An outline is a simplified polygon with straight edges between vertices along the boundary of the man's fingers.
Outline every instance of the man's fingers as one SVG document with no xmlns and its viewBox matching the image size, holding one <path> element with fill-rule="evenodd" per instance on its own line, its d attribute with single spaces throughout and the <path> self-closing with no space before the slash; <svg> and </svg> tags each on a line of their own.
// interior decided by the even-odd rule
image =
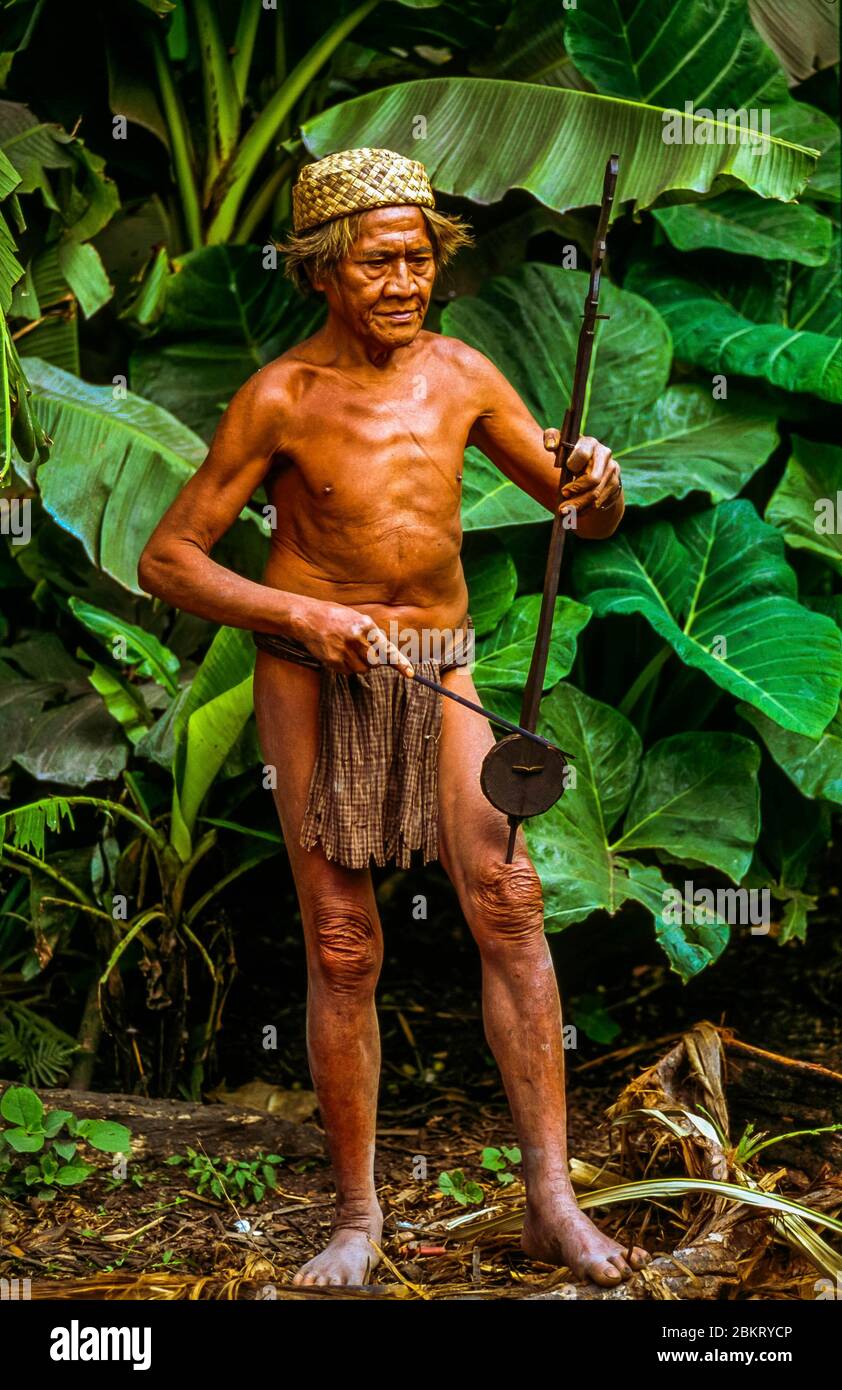
<svg viewBox="0 0 842 1390">
<path fill-rule="evenodd" d="M 569 471 L 578 474 L 584 471 L 592 461 L 595 449 L 602 447 L 595 438 L 587 436 L 581 436 L 567 459 L 566 466 Z"/>
<path fill-rule="evenodd" d="M 557 453 L 560 446 L 561 438 L 560 430 L 556 429 L 546 429 L 543 435 L 543 445 L 545 450 Z"/>
<path fill-rule="evenodd" d="M 366 655 L 370 665 L 392 664 L 396 666 L 404 676 L 410 678 L 414 676 L 414 668 L 409 660 L 386 636 L 377 626 L 366 626 L 362 633 L 363 642 L 366 648 Z"/>
<path fill-rule="evenodd" d="M 620 470 L 615 460 L 611 459 L 606 467 L 605 473 L 595 495 L 594 504 L 598 509 L 613 504 L 622 488 Z"/>
</svg>

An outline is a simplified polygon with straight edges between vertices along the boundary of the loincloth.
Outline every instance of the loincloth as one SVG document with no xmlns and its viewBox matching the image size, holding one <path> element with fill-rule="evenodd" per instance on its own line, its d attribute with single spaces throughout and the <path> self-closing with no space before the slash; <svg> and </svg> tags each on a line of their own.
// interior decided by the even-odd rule
<svg viewBox="0 0 842 1390">
<path fill-rule="evenodd" d="M 300 833 L 300 844 L 310 851 L 319 843 L 328 859 L 351 868 L 366 868 L 372 859 L 379 867 L 394 859 L 399 868 L 409 868 L 413 851 L 421 849 L 425 863 L 438 857 L 438 759 L 442 714 L 442 696 L 403 675 L 392 665 L 379 665 L 362 675 L 330 672 L 299 642 L 283 636 L 253 632 L 258 649 L 320 671 L 319 744 Z M 472 644 L 455 642 L 440 652 L 440 658 L 413 663 L 418 673 L 438 682 L 447 671 L 469 662 Z M 474 627 L 469 616 L 465 627 Z"/>
</svg>

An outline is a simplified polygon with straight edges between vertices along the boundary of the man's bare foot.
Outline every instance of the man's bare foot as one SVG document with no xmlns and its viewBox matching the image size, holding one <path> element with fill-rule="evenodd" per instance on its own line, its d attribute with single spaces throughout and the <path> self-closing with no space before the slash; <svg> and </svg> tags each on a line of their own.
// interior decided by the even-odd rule
<svg viewBox="0 0 842 1390">
<path fill-rule="evenodd" d="M 379 1257 L 369 1240 L 380 1243 L 382 1232 L 382 1214 L 379 1207 L 372 1211 L 367 1223 L 367 1229 L 363 1230 L 358 1223 L 353 1227 L 335 1225 L 333 1234 L 325 1249 L 305 1264 L 295 1275 L 292 1282 L 297 1285 L 362 1285 L 366 1283 L 369 1275 L 379 1261 Z"/>
<path fill-rule="evenodd" d="M 586 1279 L 605 1287 L 618 1285 L 647 1264 L 651 1258 L 645 1250 L 635 1246 L 629 1254 L 621 1245 L 601 1232 L 581 1210 L 573 1197 L 555 1199 L 528 1206 L 524 1221 L 521 1244 L 523 1250 L 532 1259 L 559 1266 L 568 1266 L 577 1279 Z"/>
</svg>

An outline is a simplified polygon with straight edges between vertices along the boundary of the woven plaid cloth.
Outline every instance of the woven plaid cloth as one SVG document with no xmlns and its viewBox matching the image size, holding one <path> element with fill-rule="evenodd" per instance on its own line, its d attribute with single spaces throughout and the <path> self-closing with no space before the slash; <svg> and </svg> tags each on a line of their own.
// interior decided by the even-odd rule
<svg viewBox="0 0 842 1390">
<path fill-rule="evenodd" d="M 438 856 L 438 748 L 441 730 L 442 696 L 406 678 L 394 666 L 378 666 L 363 675 L 342 675 L 321 667 L 305 647 L 289 638 L 254 632 L 256 646 L 277 656 L 320 669 L 319 745 L 300 834 L 300 845 L 310 850 L 320 843 L 327 858 L 350 868 L 366 868 L 372 859 L 379 867 L 394 859 L 399 868 L 409 868 L 413 850 L 422 850 L 424 863 Z M 456 649 L 436 660 L 416 662 L 417 672 L 436 681 L 453 666 L 467 664 L 467 651 Z"/>
</svg>

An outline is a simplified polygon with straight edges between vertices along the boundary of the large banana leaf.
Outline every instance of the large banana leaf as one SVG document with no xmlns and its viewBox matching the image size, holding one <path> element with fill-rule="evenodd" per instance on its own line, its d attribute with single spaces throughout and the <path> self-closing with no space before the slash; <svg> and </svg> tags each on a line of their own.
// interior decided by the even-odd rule
<svg viewBox="0 0 842 1390">
<path fill-rule="evenodd" d="M 622 533 L 597 546 L 577 546 L 574 573 L 583 598 L 597 614 L 640 612 L 687 665 L 703 671 L 720 687 L 751 704 L 786 729 L 817 739 L 835 714 L 842 685 L 842 639 L 833 620 L 798 603 L 796 577 L 785 560 L 783 537 L 759 518 L 750 501 L 736 499 L 677 523 L 657 522 L 627 535 Z"/>
<path fill-rule="evenodd" d="M 795 392 L 811 392 L 830 402 L 842 402 L 842 344 L 839 339 L 839 289 L 838 240 L 827 265 L 800 269 L 791 283 L 761 264 L 754 267 L 754 274 L 720 272 L 716 264 L 690 278 L 653 262 L 634 265 L 627 279 L 630 287 L 650 299 L 669 325 L 676 357 L 715 373 L 764 377 L 774 385 Z"/>
<path fill-rule="evenodd" d="M 517 588 L 517 570 L 511 555 L 495 537 L 480 538 L 461 557 L 469 593 L 469 606 L 476 637 L 481 637 L 492 631 L 511 607 Z"/>
<path fill-rule="evenodd" d="M 613 914 L 629 898 L 643 904 L 654 916 L 657 934 L 674 970 L 686 980 L 716 958 L 727 942 L 727 923 L 698 909 L 687 922 L 672 923 L 668 913 L 670 885 L 658 868 L 645 865 L 626 851 L 645 846 L 666 849 L 673 858 L 712 865 L 736 881 L 748 868 L 759 827 L 757 773 L 760 753 L 750 740 L 719 732 L 686 734 L 663 740 L 643 756 L 638 732 L 620 712 L 563 683 L 542 700 L 539 730 L 575 755 L 576 781 L 551 811 L 526 823 L 526 837 L 544 886 L 547 930 L 557 930 L 601 908 Z"/>
<path fill-rule="evenodd" d="M 194 827 L 203 802 L 222 765 L 239 737 L 252 711 L 252 678 L 255 650 L 250 634 L 242 630 L 224 627 L 217 633 L 193 680 L 186 698 L 179 703 L 174 721 L 175 748 L 171 838 L 178 854 L 185 861 L 190 857 Z"/>
<path fill-rule="evenodd" d="M 498 202 L 509 188 L 525 188 L 547 206 L 560 211 L 599 203 L 605 164 L 609 154 L 618 153 L 622 162 L 616 204 L 633 200 L 635 208 L 649 207 L 671 190 L 705 193 L 720 179 L 740 182 L 764 196 L 790 201 L 802 190 L 815 164 L 813 151 L 772 138 L 763 140 L 763 155 L 727 127 L 687 117 L 694 131 L 703 126 L 712 143 L 664 143 L 665 117 L 662 108 L 583 92 L 500 80 L 461 77 L 431 79 L 382 89 L 336 105 L 303 124 L 302 135 L 307 147 L 315 156 L 358 145 L 393 148 L 424 163 L 436 188 L 483 203 Z"/>
<path fill-rule="evenodd" d="M 772 422 L 745 393 L 734 391 L 728 401 L 713 401 L 710 392 L 695 386 L 667 386 L 671 364 L 670 341 L 663 320 L 638 296 L 604 283 L 599 307 L 611 317 L 601 326 L 596 342 L 583 429 L 610 445 L 622 466 L 626 501 L 645 506 L 668 496 L 684 496 L 693 489 L 706 490 L 714 501 L 733 496 L 768 458 L 778 439 Z M 493 361 L 544 426 L 560 425 L 570 397 L 581 311 L 588 284 L 586 273 L 530 263 L 511 276 L 492 279 L 477 297 L 457 298 L 442 313 L 442 330 L 471 344 Z M 472 447 L 466 457 L 462 515 L 465 530 L 547 520 L 547 511 L 503 477 L 481 453 Z"/>
<path fill-rule="evenodd" d="M 782 479 L 767 506 L 765 514 L 767 520 L 781 529 L 788 545 L 813 551 L 827 561 L 838 573 L 842 572 L 842 448 L 825 443 L 818 443 L 794 436 L 792 440 L 793 452 Z"/>
<path fill-rule="evenodd" d="M 638 0 L 613 0 L 610 5 L 597 0 L 582 0 L 568 13 L 565 36 L 567 50 L 579 70 L 591 80 L 601 93 L 683 110 L 685 101 L 707 108 L 755 107 L 759 100 L 786 99 L 786 80 L 776 58 L 751 25 L 744 0 L 648 0 L 642 6 Z"/>
<path fill-rule="evenodd" d="M 131 357 L 131 379 L 134 390 L 158 403 L 209 440 L 225 405 L 249 376 L 291 346 L 310 335 L 321 323 L 326 313 L 322 299 L 303 300 L 285 276 L 280 265 L 274 270 L 264 268 L 261 249 L 255 246 L 214 246 L 192 252 L 174 261 L 160 288 L 164 303 L 154 343 L 138 348 Z"/>
<path fill-rule="evenodd" d="M 37 358 L 26 358 L 26 366 L 40 420 L 55 442 L 50 459 L 37 470 L 37 482 L 45 508 L 61 526 L 79 538 L 92 562 L 132 592 L 139 594 L 136 563 L 158 520 L 208 452 L 203 441 L 162 408 L 130 392 L 121 400 L 107 387 L 93 386 Z M 253 551 L 262 529 L 255 513 L 245 512 L 230 540 L 241 556 L 241 567 L 256 571 L 259 563 Z"/>
<path fill-rule="evenodd" d="M 711 248 L 726 252 L 772 260 L 788 260 L 810 266 L 823 265 L 829 258 L 833 230 L 831 221 L 806 204 L 784 203 L 763 199 L 740 190 L 733 190 L 699 202 L 654 210 L 653 214 L 674 246 L 683 251 Z"/>
</svg>

